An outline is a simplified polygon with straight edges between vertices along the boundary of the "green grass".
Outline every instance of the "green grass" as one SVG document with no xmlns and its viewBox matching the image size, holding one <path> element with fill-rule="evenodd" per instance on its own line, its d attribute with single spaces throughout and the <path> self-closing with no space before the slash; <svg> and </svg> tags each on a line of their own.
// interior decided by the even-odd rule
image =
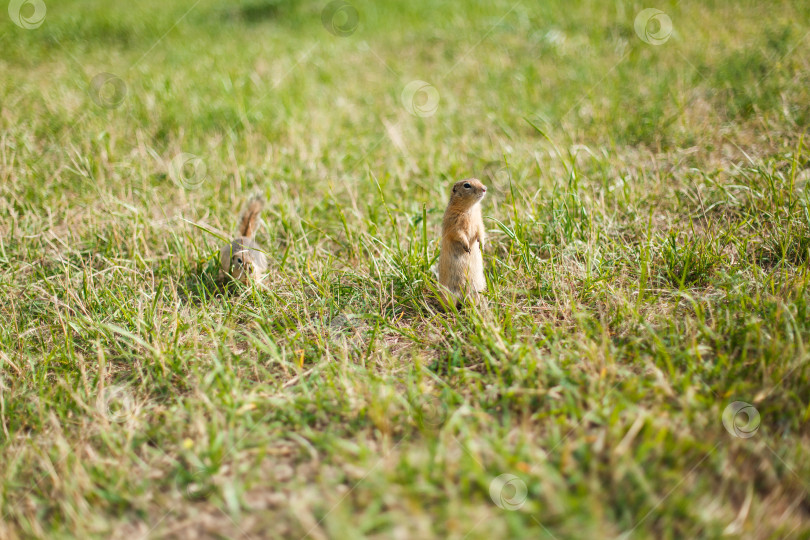
<svg viewBox="0 0 810 540">
<path fill-rule="evenodd" d="M 1 538 L 810 538 L 810 368 L 810 214 L 808 210 L 810 91 L 810 6 L 801 2 L 501 2 L 353 2 L 334 19 L 344 38 L 327 31 L 321 19 L 326 2 L 275 0 L 106 2 L 48 2 L 44 23 L 27 31 L 0 16 L 0 526 Z M 440 221 L 452 181 L 476 175 L 491 188 L 484 202 L 488 309 L 440 313 L 433 298 Z M 216 289 L 218 234 L 232 234 L 241 205 L 256 191 L 268 200 L 258 237 L 272 263 L 266 287 Z M 672 19 L 673 35 L 657 47 L 636 36 L 633 19 L 645 7 L 658 7 Z M 749 438 L 734 436 L 722 413 L 736 400 L 753 405 L 760 421 Z M 403 104 L 403 90 L 415 79 L 434 85 L 438 106 L 424 93 Z M 497 476 L 518 477 L 499 492 Z"/>
</svg>

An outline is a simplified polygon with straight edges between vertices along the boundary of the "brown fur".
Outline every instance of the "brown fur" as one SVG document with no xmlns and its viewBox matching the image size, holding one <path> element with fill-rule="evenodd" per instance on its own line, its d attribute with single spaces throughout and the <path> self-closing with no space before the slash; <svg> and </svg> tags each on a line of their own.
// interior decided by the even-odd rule
<svg viewBox="0 0 810 540">
<path fill-rule="evenodd" d="M 251 199 L 243 211 L 239 220 L 238 235 L 232 242 L 220 249 L 220 266 L 219 277 L 221 281 L 229 277 L 247 284 L 250 279 L 261 279 L 262 274 L 266 272 L 268 266 L 266 257 L 258 244 L 253 238 L 257 230 L 259 215 L 264 203 L 261 198 L 257 196 Z"/>
<path fill-rule="evenodd" d="M 263 200 L 258 196 L 256 196 L 251 199 L 246 207 L 243 211 L 240 218 L 240 222 L 238 230 L 239 235 L 245 237 L 252 238 L 256 231 L 259 214 L 263 206 Z"/>
<path fill-rule="evenodd" d="M 441 250 L 439 262 L 439 283 L 445 290 L 445 300 L 449 303 L 454 300 L 458 302 L 470 297 L 477 301 L 479 294 L 486 286 L 483 268 L 482 251 L 485 239 L 485 232 L 481 211 L 480 202 L 488 189 L 478 180 L 472 178 L 455 183 L 443 220 Z"/>
</svg>

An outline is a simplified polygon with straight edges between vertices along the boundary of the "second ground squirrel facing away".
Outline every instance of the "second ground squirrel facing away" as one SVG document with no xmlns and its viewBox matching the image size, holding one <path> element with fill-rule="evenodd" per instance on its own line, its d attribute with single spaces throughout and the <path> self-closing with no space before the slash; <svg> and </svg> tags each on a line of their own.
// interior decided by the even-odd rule
<svg viewBox="0 0 810 540">
<path fill-rule="evenodd" d="M 480 203 L 488 190 L 479 180 L 471 178 L 454 184 L 449 203 L 443 218 L 441 247 L 439 263 L 439 283 L 451 296 L 446 299 L 448 303 L 463 301 L 466 297 L 477 301 L 478 295 L 486 286 L 484 274 L 482 251 L 485 239 L 485 234 Z"/>
<path fill-rule="evenodd" d="M 258 223 L 259 214 L 263 206 L 262 198 L 258 197 L 253 197 L 241 214 L 238 231 L 238 236 L 229 244 L 220 249 L 220 265 L 219 278 L 223 280 L 229 277 L 246 284 L 252 279 L 258 280 L 267 269 L 267 259 L 254 238 Z"/>
</svg>

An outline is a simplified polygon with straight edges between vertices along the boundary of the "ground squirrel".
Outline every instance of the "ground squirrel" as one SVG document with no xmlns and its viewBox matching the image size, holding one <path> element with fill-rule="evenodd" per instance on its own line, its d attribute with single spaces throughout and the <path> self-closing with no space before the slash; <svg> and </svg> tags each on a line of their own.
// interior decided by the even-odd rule
<svg viewBox="0 0 810 540">
<path fill-rule="evenodd" d="M 485 289 L 482 252 L 485 235 L 480 203 L 488 190 L 479 180 L 472 178 L 454 183 L 450 200 L 443 219 L 441 249 L 439 264 L 439 283 L 445 290 L 445 298 L 448 304 L 453 300 L 459 302 L 467 298 L 478 300 L 478 294 Z M 451 296 L 446 296 L 447 290 Z"/>
<path fill-rule="evenodd" d="M 241 214 L 238 231 L 238 236 L 229 244 L 220 249 L 220 265 L 219 278 L 223 280 L 230 277 L 245 284 L 251 279 L 260 279 L 261 275 L 267 270 L 267 260 L 260 247 L 253 238 L 257 228 L 259 214 L 263 205 L 262 199 L 257 196 L 251 199 Z"/>
</svg>

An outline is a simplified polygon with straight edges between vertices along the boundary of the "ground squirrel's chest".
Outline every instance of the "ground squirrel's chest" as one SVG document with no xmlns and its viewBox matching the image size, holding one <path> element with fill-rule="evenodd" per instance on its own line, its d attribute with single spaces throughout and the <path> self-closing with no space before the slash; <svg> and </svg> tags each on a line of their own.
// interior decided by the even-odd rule
<svg viewBox="0 0 810 540">
<path fill-rule="evenodd" d="M 450 218 L 445 220 L 444 226 L 445 230 L 451 229 L 470 234 L 478 230 L 479 224 L 481 220 L 480 208 L 476 206 L 468 211 L 448 216 Z"/>
</svg>

